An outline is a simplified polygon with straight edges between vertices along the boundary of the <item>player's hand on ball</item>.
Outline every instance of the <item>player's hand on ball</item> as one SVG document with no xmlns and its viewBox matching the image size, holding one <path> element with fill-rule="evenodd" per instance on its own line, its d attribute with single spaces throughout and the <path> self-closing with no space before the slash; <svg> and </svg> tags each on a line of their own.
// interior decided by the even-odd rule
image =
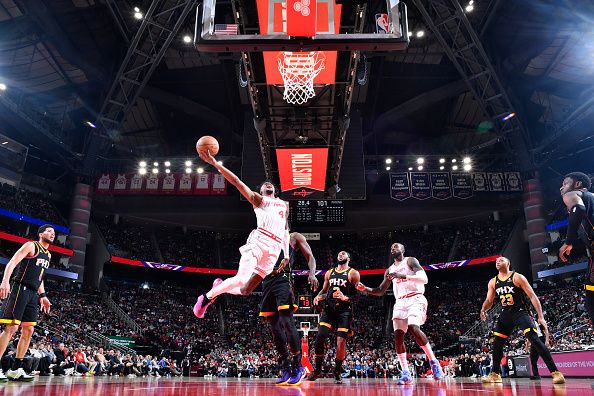
<svg viewBox="0 0 594 396">
<path fill-rule="evenodd" d="M 42 312 L 49 313 L 50 311 L 51 303 L 47 297 L 44 297 L 40 299 L 41 309 Z"/>
<path fill-rule="evenodd" d="M 0 299 L 6 299 L 10 293 L 10 285 L 11 284 L 2 282 L 2 283 L 0 286 Z"/>
<path fill-rule="evenodd" d="M 211 155 L 210 150 L 206 150 L 208 151 L 202 151 L 199 153 L 199 157 L 205 162 L 209 164 L 214 166 L 216 163 L 216 159 Z"/>
</svg>

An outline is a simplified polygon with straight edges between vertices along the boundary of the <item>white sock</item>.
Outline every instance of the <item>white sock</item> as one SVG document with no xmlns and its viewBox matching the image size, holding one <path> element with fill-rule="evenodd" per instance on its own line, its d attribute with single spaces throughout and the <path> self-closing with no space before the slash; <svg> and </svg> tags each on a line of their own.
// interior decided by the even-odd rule
<svg viewBox="0 0 594 396">
<path fill-rule="evenodd" d="M 206 297 L 210 300 L 217 297 L 222 294 L 227 293 L 229 294 L 240 295 L 240 289 L 247 281 L 247 279 L 244 280 L 239 274 L 232 277 L 226 279 L 218 285 L 206 293 Z"/>
<path fill-rule="evenodd" d="M 427 357 L 430 361 L 432 360 L 436 360 L 436 358 L 429 343 L 425 344 L 427 345 L 421 346 L 421 347 L 424 351 Z"/>
<path fill-rule="evenodd" d="M 406 351 L 405 353 L 399 354 L 397 354 L 398 360 L 403 371 L 410 371 L 409 369 L 408 362 L 406 356 L 407 356 Z"/>
</svg>

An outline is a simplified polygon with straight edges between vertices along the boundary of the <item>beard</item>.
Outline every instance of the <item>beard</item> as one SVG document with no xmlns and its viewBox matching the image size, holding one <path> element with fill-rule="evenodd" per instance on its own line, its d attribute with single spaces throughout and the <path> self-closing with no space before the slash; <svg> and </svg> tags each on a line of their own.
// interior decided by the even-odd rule
<svg viewBox="0 0 594 396">
<path fill-rule="evenodd" d="M 340 265 L 343 265 L 347 263 L 348 261 L 348 259 L 344 259 L 342 260 L 338 260 L 338 264 Z"/>
<path fill-rule="evenodd" d="M 43 237 L 41 238 L 43 242 L 50 244 L 53 243 L 53 240 L 51 240 L 48 238 Z"/>
<path fill-rule="evenodd" d="M 392 253 L 392 258 L 398 261 L 401 261 L 403 257 L 403 253 L 399 251 L 400 252 Z"/>
</svg>

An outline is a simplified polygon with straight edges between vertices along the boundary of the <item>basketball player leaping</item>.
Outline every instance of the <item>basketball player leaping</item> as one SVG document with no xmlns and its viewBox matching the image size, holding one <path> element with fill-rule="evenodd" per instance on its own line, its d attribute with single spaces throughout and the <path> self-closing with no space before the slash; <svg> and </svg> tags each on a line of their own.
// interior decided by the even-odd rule
<svg viewBox="0 0 594 396">
<path fill-rule="evenodd" d="M 360 283 L 356 286 L 358 290 L 376 296 L 383 296 L 392 282 L 396 302 L 393 309 L 393 324 L 395 332 L 395 343 L 397 355 L 402 370 L 397 383 L 403 385 L 411 383 L 412 379 L 406 356 L 406 349 L 404 341 L 407 330 L 411 332 L 419 345 L 424 351 L 429 361 L 435 379 L 439 380 L 444 376 L 440 364 L 433 352 L 428 339 L 420 327 L 426 322 L 427 301 L 424 295 L 425 285 L 429 282 L 426 273 L 415 257 L 404 257 L 405 246 L 399 243 L 394 243 L 391 247 L 391 255 L 394 261 L 392 265 L 385 271 L 384 279 L 378 288 L 370 288 Z"/>
<path fill-rule="evenodd" d="M 0 337 L 0 356 L 4 356 L 7 346 L 21 325 L 21 336 L 18 343 L 14 362 L 6 377 L 0 367 L 0 381 L 12 380 L 17 381 L 33 381 L 34 377 L 27 374 L 23 368 L 24 355 L 28 351 L 31 338 L 37 321 L 40 308 L 44 312 L 49 313 L 51 304 L 45 293 L 44 282 L 44 275 L 50 264 L 51 255 L 48 250 L 49 246 L 55 239 L 55 230 L 49 225 L 43 225 L 38 230 L 39 241 L 35 242 L 30 241 L 23 244 L 7 264 L 0 287 L 0 299 L 4 300 L 0 313 L 0 324 L 6 324 L 5 328 Z M 13 272 L 12 283 L 10 283 Z"/>
<path fill-rule="evenodd" d="M 287 228 L 288 204 L 275 196 L 275 186 L 270 182 L 263 182 L 258 192 L 253 191 L 232 172 L 222 165 L 208 152 L 200 152 L 200 158 L 214 167 L 252 204 L 257 220 L 257 228 L 251 232 L 245 245 L 240 248 L 241 256 L 238 271 L 236 275 L 223 281 L 219 278 L 215 279 L 212 289 L 205 294 L 199 296 L 193 310 L 195 317 L 203 318 L 207 309 L 216 299 L 220 294 L 227 293 L 237 295 L 248 295 L 261 283 L 264 278 L 272 272 L 282 250 L 287 261 L 289 256 L 288 249 L 289 242 Z"/>
<path fill-rule="evenodd" d="M 491 373 L 481 380 L 485 383 L 502 383 L 499 363 L 503 356 L 503 351 L 506 340 L 515 328 L 519 327 L 537 350 L 552 375 L 554 385 L 565 383 L 564 375 L 558 371 L 549 350 L 539 338 L 534 324 L 529 314 L 526 300 L 530 300 L 538 316 L 537 322 L 546 330 L 547 326 L 539 299 L 524 276 L 514 271 L 510 271 L 510 261 L 505 257 L 499 257 L 496 261 L 496 267 L 498 271 L 498 275 L 489 281 L 487 296 L 481 308 L 480 317 L 483 321 L 487 319 L 486 313 L 494 305 L 495 295 L 502 306 L 502 311 L 495 324 L 493 347 L 493 355 L 492 359 L 493 365 Z"/>
<path fill-rule="evenodd" d="M 308 282 L 313 291 L 318 289 L 319 283 L 315 276 L 316 268 L 316 261 L 309 245 L 304 236 L 297 232 L 290 233 L 289 261 L 279 258 L 278 265 L 262 282 L 263 295 L 260 307 L 260 316 L 265 318 L 270 323 L 274 342 L 279 356 L 279 362 L 282 369 L 282 375 L 276 383 L 278 385 L 299 385 L 306 374 L 302 364 L 302 354 L 300 338 L 295 325 L 293 313 L 295 307 L 292 274 L 292 267 L 295 253 L 298 249 L 308 261 L 309 275 Z"/>
</svg>

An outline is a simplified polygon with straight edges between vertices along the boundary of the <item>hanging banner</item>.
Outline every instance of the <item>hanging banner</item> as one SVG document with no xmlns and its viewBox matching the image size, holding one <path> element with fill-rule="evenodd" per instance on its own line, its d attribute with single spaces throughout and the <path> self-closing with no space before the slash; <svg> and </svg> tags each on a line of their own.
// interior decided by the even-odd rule
<svg viewBox="0 0 594 396">
<path fill-rule="evenodd" d="M 465 199 L 469 198 L 473 196 L 473 182 L 471 174 L 467 173 L 452 173 L 451 178 L 453 190 L 453 196 L 457 198 Z"/>
<path fill-rule="evenodd" d="M 111 193 L 111 186 L 112 182 L 110 174 L 103 174 L 97 179 L 97 183 L 95 191 L 99 194 L 104 194 Z"/>
<path fill-rule="evenodd" d="M 324 191 L 325 187 L 328 153 L 328 148 L 292 148 L 288 149 L 276 149 L 281 187 L 282 192 L 294 190 L 317 191 Z"/>
<path fill-rule="evenodd" d="M 504 174 L 505 178 L 505 182 L 507 191 L 511 191 L 514 192 L 518 191 L 519 192 L 523 191 L 521 177 L 520 172 L 505 172 Z"/>
<path fill-rule="evenodd" d="M 391 198 L 396 200 L 403 201 L 411 197 L 410 188 L 410 182 L 408 173 L 390 173 L 390 190 Z"/>
<path fill-rule="evenodd" d="M 472 176 L 473 187 L 474 191 L 488 191 L 488 186 L 487 182 L 486 175 L 487 174 L 479 172 L 477 173 L 473 173 Z"/>
<path fill-rule="evenodd" d="M 129 189 L 129 193 L 132 194 L 136 194 L 141 193 L 143 188 L 144 183 L 144 178 L 142 175 L 138 174 L 134 174 L 131 178 L 130 186 Z"/>
<path fill-rule="evenodd" d="M 501 173 L 492 173 L 490 172 L 486 174 L 489 182 L 489 187 L 491 191 L 505 191 L 504 181 L 503 178 L 503 174 Z"/>
<path fill-rule="evenodd" d="M 210 195 L 210 174 L 204 173 L 200 174 L 198 174 L 196 178 L 194 192 L 195 195 Z"/>
<path fill-rule="evenodd" d="M 216 195 L 221 195 L 226 194 L 227 189 L 226 186 L 226 181 L 223 175 L 219 174 L 214 174 L 212 183 L 211 194 Z"/>
<path fill-rule="evenodd" d="M 117 174 L 114 185 L 113 192 L 115 194 L 123 194 L 127 193 L 128 189 L 128 179 L 126 175 L 124 174 Z"/>
<path fill-rule="evenodd" d="M 159 190 L 160 182 L 158 174 L 150 174 L 147 178 L 145 189 L 144 193 L 153 194 L 158 194 Z"/>
<path fill-rule="evenodd" d="M 447 199 L 452 197 L 452 193 L 450 176 L 449 172 L 435 172 L 430 174 L 431 176 L 431 196 L 436 199 L 442 200 Z"/>
<path fill-rule="evenodd" d="M 411 196 L 416 199 L 423 200 L 430 198 L 431 194 L 431 190 L 429 173 L 425 172 L 410 172 L 411 182 Z"/>
<path fill-rule="evenodd" d="M 164 194 L 170 195 L 171 194 L 175 194 L 176 192 L 176 179 L 175 175 L 170 173 L 165 175 L 162 180 L 161 191 Z"/>
<path fill-rule="evenodd" d="M 184 173 L 179 176 L 178 191 L 177 189 L 178 194 L 183 195 L 187 195 L 192 194 L 192 188 L 193 190 L 192 181 L 192 174 L 190 174 Z"/>
</svg>

